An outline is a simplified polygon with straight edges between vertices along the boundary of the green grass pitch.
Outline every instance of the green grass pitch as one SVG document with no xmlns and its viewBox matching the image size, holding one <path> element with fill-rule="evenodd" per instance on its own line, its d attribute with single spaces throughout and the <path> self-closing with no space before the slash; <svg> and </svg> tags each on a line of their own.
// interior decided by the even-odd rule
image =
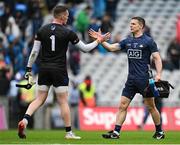
<svg viewBox="0 0 180 145">
<path fill-rule="evenodd" d="M 64 139 L 64 134 L 65 134 L 63 130 L 48 130 L 50 131 L 44 130 L 27 130 L 27 138 L 25 139 L 19 139 L 17 135 L 17 131 L 15 130 L 9 130 L 7 131 L 0 131 L 0 144 L 180 144 L 180 131 L 170 131 L 166 132 L 166 136 L 164 140 L 156 140 L 152 138 L 153 132 L 151 131 L 122 131 L 120 138 L 121 139 L 104 139 L 101 137 L 102 131 L 75 131 L 76 134 L 82 137 L 82 139 L 80 140 L 68 140 Z"/>
</svg>

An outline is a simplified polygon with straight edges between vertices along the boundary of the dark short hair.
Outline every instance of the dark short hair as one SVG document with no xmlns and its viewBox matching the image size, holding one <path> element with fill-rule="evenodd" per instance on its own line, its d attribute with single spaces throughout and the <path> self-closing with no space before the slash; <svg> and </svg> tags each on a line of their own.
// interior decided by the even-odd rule
<svg viewBox="0 0 180 145">
<path fill-rule="evenodd" d="M 90 5 L 89 5 L 85 7 L 85 10 L 91 10 L 92 9 Z"/>
<path fill-rule="evenodd" d="M 91 76 L 90 75 L 86 75 L 85 80 L 91 80 Z"/>
<path fill-rule="evenodd" d="M 53 15 L 55 18 L 60 14 L 66 11 L 67 10 L 69 9 L 64 5 L 58 5 L 54 7 L 53 10 Z"/>
<path fill-rule="evenodd" d="M 139 23 L 141 23 L 143 27 L 144 28 L 146 24 L 145 23 L 145 19 L 141 17 L 136 16 L 138 17 L 133 17 L 130 19 L 134 19 L 139 21 Z"/>
</svg>

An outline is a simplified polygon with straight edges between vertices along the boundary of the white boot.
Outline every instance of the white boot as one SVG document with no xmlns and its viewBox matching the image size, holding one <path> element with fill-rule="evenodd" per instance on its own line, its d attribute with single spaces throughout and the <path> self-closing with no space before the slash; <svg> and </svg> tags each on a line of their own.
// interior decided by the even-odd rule
<svg viewBox="0 0 180 145">
<path fill-rule="evenodd" d="M 80 136 L 76 136 L 72 131 L 68 132 L 67 132 L 65 136 L 66 139 L 81 139 L 81 137 Z"/>
</svg>

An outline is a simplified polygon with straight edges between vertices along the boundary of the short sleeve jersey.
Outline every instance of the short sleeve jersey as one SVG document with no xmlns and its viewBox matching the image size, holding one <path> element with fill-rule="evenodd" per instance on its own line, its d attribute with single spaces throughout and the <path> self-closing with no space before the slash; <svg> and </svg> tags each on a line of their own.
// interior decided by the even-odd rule
<svg viewBox="0 0 180 145">
<path fill-rule="evenodd" d="M 67 68 L 66 61 L 66 54 L 68 47 L 68 43 L 70 42 L 73 44 L 77 44 L 79 41 L 79 39 L 77 35 L 71 30 L 70 30 L 64 26 L 59 24 L 51 23 L 40 28 L 39 31 L 38 31 L 35 39 L 41 42 L 41 47 L 39 55 L 40 61 L 40 68 L 47 68 L 51 69 L 52 68 L 61 69 L 65 69 Z"/>
<path fill-rule="evenodd" d="M 152 38 L 144 34 L 143 35 L 137 38 L 130 36 L 127 38 L 121 41 L 119 44 L 121 48 L 121 50 L 123 50 L 127 53 L 129 66 L 129 71 L 128 78 L 133 79 L 140 79 L 147 78 L 148 76 L 148 64 L 150 64 L 150 57 L 153 52 L 158 52 L 158 49 L 156 44 Z"/>
</svg>

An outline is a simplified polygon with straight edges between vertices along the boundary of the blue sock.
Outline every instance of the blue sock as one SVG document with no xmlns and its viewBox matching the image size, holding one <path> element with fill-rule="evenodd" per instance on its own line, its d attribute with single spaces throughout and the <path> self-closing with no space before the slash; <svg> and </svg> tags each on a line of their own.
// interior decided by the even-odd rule
<svg viewBox="0 0 180 145">
<path fill-rule="evenodd" d="M 66 132 L 70 132 L 71 130 L 71 126 L 67 126 L 69 127 L 65 127 Z"/>
<path fill-rule="evenodd" d="M 162 131 L 161 124 L 157 125 L 155 125 L 156 131 L 157 132 L 161 132 Z"/>
<path fill-rule="evenodd" d="M 118 132 L 119 133 L 120 133 L 121 127 L 121 125 L 115 125 L 114 131 Z"/>
</svg>

